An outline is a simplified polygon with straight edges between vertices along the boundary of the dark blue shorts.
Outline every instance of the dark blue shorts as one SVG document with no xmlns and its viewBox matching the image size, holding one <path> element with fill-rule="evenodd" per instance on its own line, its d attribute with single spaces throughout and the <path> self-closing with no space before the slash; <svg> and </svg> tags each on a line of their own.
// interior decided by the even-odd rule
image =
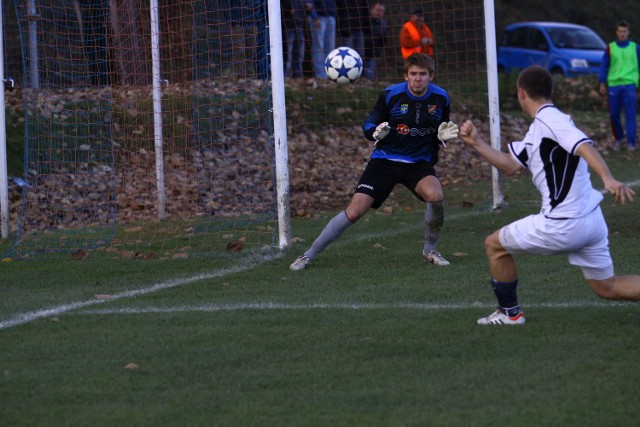
<svg viewBox="0 0 640 427">
<path fill-rule="evenodd" d="M 428 176 L 433 176 L 438 177 L 432 163 L 421 161 L 414 163 L 407 163 L 399 162 L 383 159 L 371 159 L 368 163 L 357 185 L 355 192 L 369 195 L 374 199 L 373 208 L 375 209 L 379 208 L 393 190 L 396 184 L 400 183 L 407 187 L 419 200 L 424 201 L 421 196 L 416 193 L 415 189 L 420 180 Z"/>
</svg>

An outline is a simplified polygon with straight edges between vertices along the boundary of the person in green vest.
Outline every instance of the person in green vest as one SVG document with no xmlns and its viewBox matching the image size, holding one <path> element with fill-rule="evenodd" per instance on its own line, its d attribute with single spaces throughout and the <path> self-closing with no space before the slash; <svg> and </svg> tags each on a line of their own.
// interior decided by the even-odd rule
<svg viewBox="0 0 640 427">
<path fill-rule="evenodd" d="M 604 54 L 599 74 L 599 91 L 601 95 L 608 95 L 609 112 L 614 140 L 614 151 L 620 151 L 625 136 L 625 132 L 622 127 L 621 112 L 624 108 L 627 147 L 628 151 L 635 151 L 636 147 L 637 114 L 636 107 L 637 89 L 639 85 L 640 55 L 640 48 L 636 43 L 629 40 L 630 28 L 628 22 L 623 20 L 617 24 L 616 32 L 617 40 L 609 44 Z"/>
</svg>

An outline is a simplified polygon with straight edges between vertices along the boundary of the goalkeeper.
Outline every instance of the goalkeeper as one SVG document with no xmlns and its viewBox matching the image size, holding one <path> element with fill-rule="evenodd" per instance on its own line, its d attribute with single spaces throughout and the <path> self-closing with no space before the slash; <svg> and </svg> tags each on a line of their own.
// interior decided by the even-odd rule
<svg viewBox="0 0 640 427">
<path fill-rule="evenodd" d="M 422 53 L 414 53 L 405 60 L 404 75 L 405 82 L 393 85 L 382 91 L 372 111 L 362 126 L 366 138 L 374 142 L 374 149 L 347 208 L 332 218 L 310 247 L 290 265 L 290 269 L 295 271 L 304 269 L 332 242 L 341 236 L 344 231 L 358 220 L 371 208 L 378 209 L 387 198 L 396 184 L 400 183 L 407 187 L 417 198 L 426 203 L 423 255 L 425 262 L 445 267 L 450 264 L 436 249 L 444 219 L 443 189 L 434 168 L 437 162 L 440 145 L 446 147 L 446 142 L 458 137 L 458 126 L 449 120 L 450 100 L 446 91 L 431 83 L 435 68 L 432 58 Z"/>
</svg>

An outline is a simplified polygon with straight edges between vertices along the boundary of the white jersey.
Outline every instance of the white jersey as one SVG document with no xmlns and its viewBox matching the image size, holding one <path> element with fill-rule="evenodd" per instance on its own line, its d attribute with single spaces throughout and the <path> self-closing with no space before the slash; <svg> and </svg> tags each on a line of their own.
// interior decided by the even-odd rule
<svg viewBox="0 0 640 427">
<path fill-rule="evenodd" d="M 571 118 L 552 105 L 548 104 L 542 106 L 537 112 L 524 140 L 511 142 L 508 147 L 510 152 L 523 167 L 528 168 L 532 175 L 532 181 L 541 194 L 542 198 L 541 214 L 554 219 L 576 218 L 587 214 L 594 210 L 603 198 L 602 194 L 594 189 L 591 183 L 588 166 L 585 160 L 574 153 L 582 143 L 593 143 L 581 130 L 576 127 Z"/>
</svg>

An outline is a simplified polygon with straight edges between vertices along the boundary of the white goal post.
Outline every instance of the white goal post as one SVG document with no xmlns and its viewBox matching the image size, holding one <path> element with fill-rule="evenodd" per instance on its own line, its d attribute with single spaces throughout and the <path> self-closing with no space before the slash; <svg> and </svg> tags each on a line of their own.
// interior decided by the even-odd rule
<svg viewBox="0 0 640 427">
<path fill-rule="evenodd" d="M 272 91 L 273 141 L 275 145 L 275 156 L 277 203 L 279 231 L 279 247 L 284 248 L 290 245 L 292 237 L 288 161 L 288 141 L 287 136 L 283 53 L 283 41 L 281 27 L 281 12 L 279 0 L 268 0 L 268 9 L 271 74 L 272 82 Z"/>
<path fill-rule="evenodd" d="M 484 7 L 485 31 L 485 39 L 487 63 L 488 102 L 489 124 L 491 145 L 494 149 L 501 150 L 500 120 L 499 95 L 497 72 L 497 49 L 495 25 L 495 21 L 494 0 L 484 0 Z M 492 166 L 492 192 L 493 198 L 492 209 L 495 210 L 502 208 L 504 201 L 504 197 L 502 185 L 502 176 L 500 171 L 496 168 Z"/>
</svg>

